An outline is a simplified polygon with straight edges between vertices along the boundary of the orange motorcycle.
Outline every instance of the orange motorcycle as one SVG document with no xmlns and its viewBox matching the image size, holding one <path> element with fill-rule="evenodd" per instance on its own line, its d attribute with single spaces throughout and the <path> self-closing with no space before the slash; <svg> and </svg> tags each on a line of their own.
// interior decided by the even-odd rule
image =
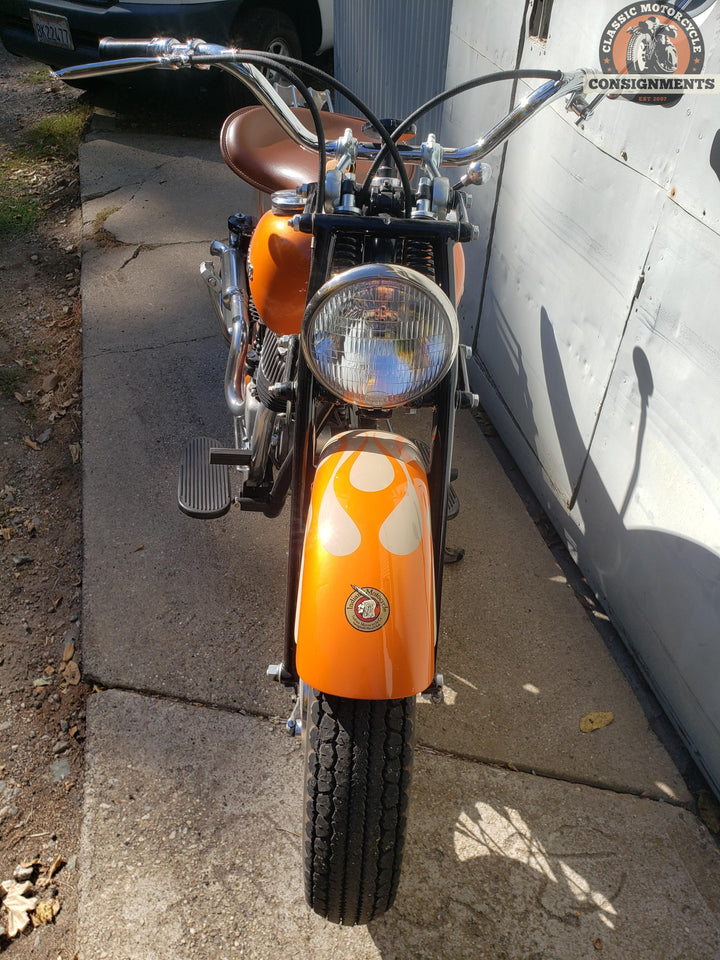
<svg viewBox="0 0 720 960">
<path fill-rule="evenodd" d="M 402 122 L 377 118 L 351 91 L 320 71 L 292 60 L 190 40 L 155 39 L 146 41 L 102 41 L 102 53 L 112 61 L 59 71 L 64 80 L 151 67 L 219 66 L 248 86 L 261 104 L 234 112 L 221 128 L 220 149 L 230 169 L 271 199 L 269 208 L 258 220 L 244 212 L 230 217 L 228 239 L 211 244 L 212 259 L 201 266 L 217 317 L 229 345 L 224 391 L 235 433 L 232 447 L 206 437 L 189 442 L 180 467 L 179 504 L 185 513 L 203 520 L 221 516 L 233 505 L 277 517 L 290 495 L 291 522 L 284 651 L 268 673 L 296 696 L 287 729 L 305 736 L 303 824 L 306 895 L 310 906 L 328 920 L 345 924 L 367 923 L 391 908 L 399 882 L 411 785 L 416 696 L 442 697 L 437 648 L 447 521 L 460 508 L 451 486 L 455 410 L 474 406 L 456 312 L 465 279 L 462 245 L 478 235 L 468 216 L 466 187 L 484 182 L 490 171 L 482 159 L 545 105 L 582 89 L 582 74 L 537 70 L 512 71 L 480 77 L 434 98 Z M 480 140 L 464 148 L 443 148 L 431 134 L 423 144 L 411 144 L 415 120 L 456 93 L 493 81 L 533 77 L 545 81 Z M 321 110 L 314 95 L 296 75 L 298 69 L 341 91 L 365 120 Z M 263 76 L 262 69 L 285 76 L 307 105 L 292 109 Z M 431 410 L 432 424 L 424 438 L 404 437 L 408 411 Z M 443 167 L 468 168 L 454 183 Z"/>
</svg>

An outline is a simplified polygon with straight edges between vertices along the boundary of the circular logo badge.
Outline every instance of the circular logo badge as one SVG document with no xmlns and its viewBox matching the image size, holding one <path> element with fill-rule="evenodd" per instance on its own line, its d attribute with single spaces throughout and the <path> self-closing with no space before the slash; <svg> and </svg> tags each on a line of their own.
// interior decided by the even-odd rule
<svg viewBox="0 0 720 960">
<path fill-rule="evenodd" d="M 668 104 L 678 100 L 678 94 L 657 92 L 658 87 L 662 90 L 662 79 L 675 75 L 697 76 L 701 73 L 705 57 L 704 43 L 698 26 L 688 14 L 669 3 L 657 2 L 640 2 L 624 6 L 610 21 L 603 32 L 600 44 L 600 61 L 603 74 L 648 75 L 647 92 L 627 96 L 636 102 L 654 104 Z"/>
<path fill-rule="evenodd" d="M 358 587 L 351 584 L 353 591 L 346 601 L 345 606 L 345 614 L 348 621 L 355 629 L 364 632 L 371 632 L 380 629 L 388 620 L 390 612 L 390 605 L 384 594 L 378 589 L 371 587 Z"/>
</svg>

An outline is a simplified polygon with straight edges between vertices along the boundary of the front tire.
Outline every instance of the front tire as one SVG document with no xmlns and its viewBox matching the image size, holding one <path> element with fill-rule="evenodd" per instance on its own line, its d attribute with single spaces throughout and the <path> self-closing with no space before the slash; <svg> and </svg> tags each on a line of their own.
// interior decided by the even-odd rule
<svg viewBox="0 0 720 960">
<path fill-rule="evenodd" d="M 345 925 L 364 924 L 383 915 L 394 903 L 399 881 L 406 829 L 414 750 L 415 697 L 385 701 L 352 700 L 308 690 L 304 803 L 305 810 L 304 841 L 305 891 L 309 906 L 327 920 Z"/>
</svg>

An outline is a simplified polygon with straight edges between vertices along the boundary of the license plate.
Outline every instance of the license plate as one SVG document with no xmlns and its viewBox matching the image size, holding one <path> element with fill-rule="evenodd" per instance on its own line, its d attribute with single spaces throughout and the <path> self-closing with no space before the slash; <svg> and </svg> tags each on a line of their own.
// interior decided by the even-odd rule
<svg viewBox="0 0 720 960">
<path fill-rule="evenodd" d="M 64 16 L 31 10 L 30 15 L 37 40 L 42 43 L 73 50 L 74 46 L 68 22 Z"/>
</svg>

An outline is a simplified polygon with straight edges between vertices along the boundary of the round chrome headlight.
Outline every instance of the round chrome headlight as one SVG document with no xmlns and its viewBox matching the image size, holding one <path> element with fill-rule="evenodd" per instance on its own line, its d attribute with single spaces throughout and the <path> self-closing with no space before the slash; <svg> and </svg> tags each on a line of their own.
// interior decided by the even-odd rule
<svg viewBox="0 0 720 960">
<path fill-rule="evenodd" d="M 302 341 L 306 359 L 316 379 L 331 392 L 346 401 L 368 409 L 386 409 L 404 404 L 430 391 L 447 374 L 456 355 L 459 338 L 456 312 L 449 299 L 437 285 L 418 272 L 401 266 L 382 264 L 365 264 L 340 273 L 324 284 L 308 304 L 303 324 Z"/>
</svg>

